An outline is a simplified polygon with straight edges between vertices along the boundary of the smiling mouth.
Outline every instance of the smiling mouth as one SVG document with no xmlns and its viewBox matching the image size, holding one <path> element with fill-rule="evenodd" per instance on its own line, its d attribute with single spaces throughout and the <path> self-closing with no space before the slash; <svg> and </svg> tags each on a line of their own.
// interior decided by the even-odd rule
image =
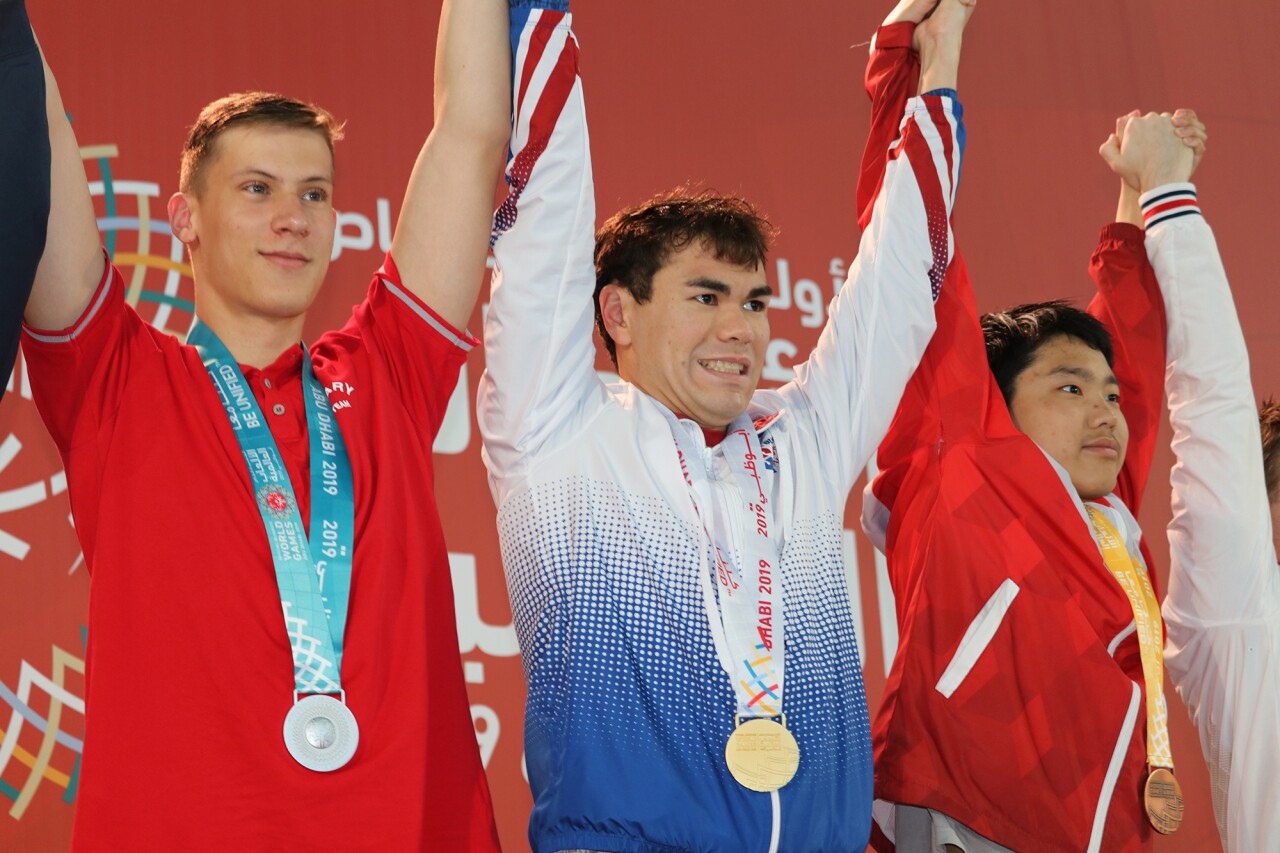
<svg viewBox="0 0 1280 853">
<path fill-rule="evenodd" d="M 263 252 L 262 255 L 268 260 L 280 265 L 293 268 L 299 267 L 308 263 L 308 258 L 301 254 L 286 252 Z"/>
<path fill-rule="evenodd" d="M 719 360 L 705 360 L 699 359 L 698 363 L 703 367 L 714 372 L 730 375 L 739 376 L 744 375 L 747 369 L 745 365 L 735 362 Z"/>
</svg>

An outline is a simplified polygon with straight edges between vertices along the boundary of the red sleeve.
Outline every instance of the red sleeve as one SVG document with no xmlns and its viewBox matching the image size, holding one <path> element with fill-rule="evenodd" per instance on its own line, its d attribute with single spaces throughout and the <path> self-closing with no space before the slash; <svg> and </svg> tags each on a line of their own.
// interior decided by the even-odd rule
<svg viewBox="0 0 1280 853">
<path fill-rule="evenodd" d="M 338 337 L 355 332 L 373 363 L 373 368 L 382 373 L 425 434 L 434 437 L 440 426 L 467 355 L 479 342 L 467 332 L 456 329 L 404 286 L 393 260 L 388 253 L 382 268 L 375 274 L 366 299 L 355 308 L 352 319 Z M 323 358 L 324 350 L 322 346 L 317 354 Z"/>
<path fill-rule="evenodd" d="M 131 345 L 141 340 L 146 326 L 124 299 L 125 286 L 119 270 L 108 261 L 103 277 L 84 312 L 69 328 L 52 331 L 23 326 L 22 344 L 34 400 L 48 430 L 64 456 L 72 447 L 97 436 L 101 427 L 115 419 L 135 354 Z"/>
<path fill-rule="evenodd" d="M 1115 223 L 1103 228 L 1090 263 L 1090 272 L 1099 291 L 1088 310 L 1106 325 L 1112 336 L 1115 354 L 1113 367 L 1121 388 L 1121 407 L 1129 427 L 1129 442 L 1126 458 L 1115 492 L 1136 516 L 1151 467 L 1163 405 L 1163 387 L 1167 333 L 1163 299 L 1153 270 L 1146 254 L 1143 231 L 1135 225 Z"/>
<path fill-rule="evenodd" d="M 996 429 L 1012 430 L 1006 409 L 990 375 L 975 300 L 964 260 L 958 248 L 941 285 L 936 305 L 937 329 L 919 366 L 905 390 L 894 419 L 875 459 L 880 470 L 871 488 L 877 500 L 892 512 L 900 490 L 921 488 L 919 478 L 939 463 L 944 435 L 948 443 L 978 441 L 994 423 Z M 865 88 L 872 99 L 871 126 L 862 164 L 857 194 L 860 226 L 865 227 L 882 184 L 891 143 L 897 138 L 906 104 L 918 86 L 919 57 L 910 47 L 915 24 L 904 22 L 879 28 L 867 67 Z"/>
<path fill-rule="evenodd" d="M 915 23 L 901 22 L 878 28 L 864 79 L 867 93 L 872 101 L 871 126 L 861 165 L 856 197 L 859 229 L 866 228 L 884 176 L 889 148 L 896 137 L 907 102 L 918 87 L 919 56 L 911 47 Z"/>
</svg>

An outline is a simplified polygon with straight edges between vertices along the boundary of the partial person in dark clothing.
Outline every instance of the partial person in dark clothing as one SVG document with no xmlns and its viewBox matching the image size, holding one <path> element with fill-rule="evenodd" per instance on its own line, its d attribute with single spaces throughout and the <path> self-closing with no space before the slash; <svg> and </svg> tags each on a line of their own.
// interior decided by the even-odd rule
<svg viewBox="0 0 1280 853">
<path fill-rule="evenodd" d="M 50 206 L 50 151 L 47 128 L 43 65 L 22 0 L 0 0 L 0 114 L 6 117 L 0 124 L 0 376 L 8 377 L 15 361 L 23 313 L 43 251 Z"/>
</svg>

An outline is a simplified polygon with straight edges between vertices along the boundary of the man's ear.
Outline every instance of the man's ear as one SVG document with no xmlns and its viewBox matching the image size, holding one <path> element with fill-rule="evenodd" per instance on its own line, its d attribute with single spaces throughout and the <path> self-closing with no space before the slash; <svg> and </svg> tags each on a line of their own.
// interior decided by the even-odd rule
<svg viewBox="0 0 1280 853">
<path fill-rule="evenodd" d="M 605 328 L 614 342 L 616 348 L 631 346 L 631 338 L 629 321 L 635 301 L 630 291 L 618 284 L 610 284 L 603 287 L 598 297 L 601 315 Z"/>
<path fill-rule="evenodd" d="M 193 213 L 190 202 L 185 193 L 179 192 L 172 195 L 168 203 L 168 215 L 173 235 L 189 247 L 197 241 L 196 231 L 193 221 Z"/>
</svg>

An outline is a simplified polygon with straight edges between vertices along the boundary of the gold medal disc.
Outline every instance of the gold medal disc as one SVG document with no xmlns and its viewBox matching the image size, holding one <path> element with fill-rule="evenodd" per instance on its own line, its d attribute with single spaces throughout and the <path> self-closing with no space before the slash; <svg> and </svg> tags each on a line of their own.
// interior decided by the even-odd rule
<svg viewBox="0 0 1280 853">
<path fill-rule="evenodd" d="M 1144 801 L 1147 814 L 1152 826 L 1159 832 L 1166 835 L 1171 834 L 1177 830 L 1183 818 L 1184 804 L 1180 785 L 1171 771 L 1157 766 L 1149 775 L 1145 786 Z"/>
<path fill-rule="evenodd" d="M 729 770 L 737 782 L 749 789 L 760 792 L 770 792 L 780 789 L 790 782 L 797 770 L 800 758 L 798 744 L 794 737 L 782 724 L 767 718 L 752 718 L 740 724 L 732 733 L 725 747 L 725 759 Z"/>
</svg>

